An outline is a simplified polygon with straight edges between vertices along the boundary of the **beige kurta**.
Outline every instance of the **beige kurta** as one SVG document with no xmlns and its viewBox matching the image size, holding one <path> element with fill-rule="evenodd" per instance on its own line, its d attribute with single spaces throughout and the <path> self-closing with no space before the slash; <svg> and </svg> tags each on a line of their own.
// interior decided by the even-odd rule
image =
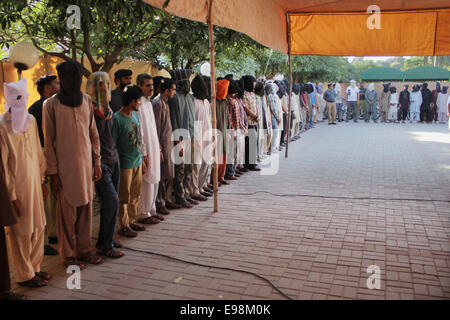
<svg viewBox="0 0 450 320">
<path fill-rule="evenodd" d="M 45 154 L 47 161 L 47 175 L 53 175 L 58 174 L 62 184 L 62 192 L 70 205 L 74 207 L 84 206 L 93 200 L 93 192 L 94 188 L 93 177 L 93 165 L 100 167 L 101 158 L 100 153 L 100 143 L 93 110 L 91 99 L 88 95 L 83 94 L 83 103 L 78 107 L 70 107 L 63 105 L 55 95 L 44 102 L 43 111 L 43 127 L 45 143 Z"/>
<path fill-rule="evenodd" d="M 11 118 L 10 113 L 5 113 L 0 120 L 0 136 L 1 162 L 5 176 L 5 181 L 11 201 L 18 200 L 21 206 L 21 214 L 17 218 L 17 224 L 11 226 L 6 228 L 13 228 L 16 234 L 23 236 L 30 236 L 37 229 L 44 228 L 46 224 L 42 188 L 42 182 L 44 178 L 46 167 L 46 162 L 41 148 L 36 121 L 33 116 L 30 124 L 24 133 L 13 133 L 11 126 Z"/>
</svg>

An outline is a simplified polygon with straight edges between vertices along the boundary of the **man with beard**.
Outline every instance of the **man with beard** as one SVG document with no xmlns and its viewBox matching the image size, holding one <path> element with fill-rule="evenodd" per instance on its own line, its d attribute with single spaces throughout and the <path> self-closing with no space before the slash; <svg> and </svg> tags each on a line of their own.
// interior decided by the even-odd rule
<svg viewBox="0 0 450 320">
<path fill-rule="evenodd" d="M 120 174 L 119 159 L 116 147 L 112 137 L 113 113 L 109 105 L 110 102 L 111 86 L 108 74 L 103 72 L 96 72 L 91 74 L 87 82 L 86 91 L 90 95 L 94 108 L 94 114 L 99 136 L 101 147 L 101 162 L 102 176 L 100 180 L 95 183 L 96 192 L 100 202 L 100 223 L 97 244 L 97 254 L 117 259 L 123 256 L 123 253 L 115 250 L 115 245 L 120 246 L 113 239 L 118 217 L 119 204 L 118 191 Z"/>
<path fill-rule="evenodd" d="M 80 91 L 82 80 L 81 65 L 76 61 L 71 60 L 58 64 L 57 69 L 60 82 L 60 89 L 57 94 L 44 102 L 43 113 L 43 127 L 45 143 L 45 154 L 47 161 L 47 175 L 51 176 L 52 187 L 57 194 L 57 219 L 59 250 L 65 266 L 78 265 L 81 269 L 86 266 L 83 262 L 98 264 L 103 262 L 102 258 L 91 254 L 92 207 L 94 183 L 101 179 L 101 162 L 99 137 L 94 116 L 94 108 L 90 97 Z"/>
<path fill-rule="evenodd" d="M 142 178 L 142 190 L 138 205 L 138 222 L 144 224 L 157 224 L 165 218 L 156 213 L 156 199 L 158 191 L 158 187 L 160 180 L 160 168 L 161 150 L 158 138 L 154 113 L 152 102 L 150 100 L 153 94 L 153 78 L 147 74 L 140 74 L 137 78 L 137 84 L 141 89 L 143 94 L 141 98 L 141 106 L 137 112 L 139 120 L 143 143 L 142 153 L 143 153 L 146 170 Z"/>
<path fill-rule="evenodd" d="M 399 100 L 400 107 L 398 117 L 398 121 L 402 120 L 402 123 L 405 123 L 409 110 L 410 104 L 410 93 L 408 90 L 409 86 L 405 84 L 404 88 L 406 88 L 400 93 Z"/>
<path fill-rule="evenodd" d="M 387 115 L 389 110 L 390 96 L 390 83 L 386 83 L 388 84 L 383 84 L 383 90 L 381 94 L 380 103 L 381 118 L 381 122 L 387 122 Z"/>
<path fill-rule="evenodd" d="M 160 94 L 152 102 L 159 142 L 161 149 L 161 179 L 159 184 L 157 200 L 156 201 L 156 209 L 158 213 L 166 215 L 170 213 L 167 209 L 178 209 L 182 207 L 175 204 L 171 199 L 169 192 L 170 188 L 173 187 L 174 179 L 174 165 L 172 157 L 172 153 L 174 146 L 172 139 L 173 128 L 172 130 L 171 114 L 169 107 L 169 101 L 173 98 L 176 93 L 176 85 L 174 81 L 167 78 L 165 78 L 160 80 Z"/>
<path fill-rule="evenodd" d="M 123 91 L 125 87 L 131 84 L 132 75 L 132 71 L 128 69 L 120 69 L 114 73 L 114 81 L 116 85 L 117 88 L 111 92 L 111 102 L 110 104 L 113 111 L 114 112 L 116 112 L 120 110 L 120 109 L 123 105 L 122 101 Z"/>
<path fill-rule="evenodd" d="M 431 106 L 430 106 L 432 102 L 432 92 L 428 89 L 428 85 L 427 83 L 423 83 L 422 90 L 421 89 L 422 97 L 422 104 L 420 110 L 421 114 L 420 117 L 420 121 L 422 124 L 425 120 L 428 124 L 432 122 L 431 113 Z"/>
<path fill-rule="evenodd" d="M 28 111 L 35 117 L 38 127 L 41 146 L 44 149 L 44 138 L 42 128 L 42 114 L 43 104 L 45 100 L 51 97 L 59 91 L 59 82 L 56 75 L 49 75 L 41 78 L 37 81 L 37 89 L 41 97 L 41 98 L 30 107 Z M 47 188 L 49 191 L 49 195 L 44 203 L 47 224 L 45 230 L 45 236 L 44 255 L 57 255 L 58 251 L 51 247 L 49 243 L 56 243 L 56 195 L 51 188 L 51 184 L 47 182 Z"/>
</svg>

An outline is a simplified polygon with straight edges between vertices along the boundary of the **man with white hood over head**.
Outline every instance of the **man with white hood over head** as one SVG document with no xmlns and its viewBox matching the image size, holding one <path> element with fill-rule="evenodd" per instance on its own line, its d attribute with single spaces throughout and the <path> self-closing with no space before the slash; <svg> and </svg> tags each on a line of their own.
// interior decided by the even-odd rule
<svg viewBox="0 0 450 320">
<path fill-rule="evenodd" d="M 44 200 L 48 194 L 45 184 L 46 161 L 42 150 L 35 118 L 28 113 L 27 108 L 28 95 L 26 78 L 16 82 L 4 84 L 5 100 L 6 104 L 5 108 L 7 112 L 0 117 L 0 142 L 2 171 L 4 172 L 6 185 L 8 193 L 17 214 L 17 224 L 6 227 L 7 237 L 15 278 L 19 285 L 36 288 L 47 285 L 50 277 L 47 273 L 41 272 L 40 268 L 44 255 L 44 232 L 46 223 L 44 205 Z"/>
</svg>

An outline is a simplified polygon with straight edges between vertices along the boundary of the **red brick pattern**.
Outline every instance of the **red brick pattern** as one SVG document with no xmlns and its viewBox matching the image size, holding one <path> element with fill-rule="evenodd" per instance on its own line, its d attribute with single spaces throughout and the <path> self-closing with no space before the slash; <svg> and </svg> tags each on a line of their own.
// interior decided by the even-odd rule
<svg viewBox="0 0 450 320">
<path fill-rule="evenodd" d="M 434 202 L 351 199 L 355 197 L 386 198 L 412 198 L 450 200 L 450 171 L 449 150 L 450 136 L 445 126 L 431 125 L 349 123 L 331 127 L 323 125 L 304 134 L 300 140 L 290 145 L 290 159 L 280 159 L 280 172 L 275 176 L 265 176 L 254 173 L 246 174 L 236 182 L 220 189 L 220 213 L 212 214 L 212 200 L 193 209 L 173 211 L 164 222 L 150 227 L 133 240 L 122 240 L 129 247 L 157 252 L 200 263 L 251 271 L 268 278 L 284 292 L 296 299 L 450 299 L 450 207 L 448 202 Z M 109 260 L 101 266 L 89 266 L 82 274 L 82 290 L 66 290 L 66 275 L 58 257 L 46 258 L 42 268 L 55 276 L 48 287 L 37 289 L 16 289 L 36 299 L 284 299 L 265 282 L 248 274 L 189 265 L 150 255 L 125 250 L 126 256 L 119 260 Z M 366 285 L 369 275 L 366 271 L 371 264 L 381 268 L 381 290 L 369 290 Z M 224 193 L 249 193 L 262 190 L 275 193 L 346 197 L 350 199 L 302 197 L 276 197 L 261 192 L 254 195 L 228 195 Z"/>
</svg>

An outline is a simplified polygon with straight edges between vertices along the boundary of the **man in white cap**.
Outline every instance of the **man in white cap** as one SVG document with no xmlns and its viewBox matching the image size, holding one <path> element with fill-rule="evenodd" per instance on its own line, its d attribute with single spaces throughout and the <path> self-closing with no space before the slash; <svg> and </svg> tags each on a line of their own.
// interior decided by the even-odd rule
<svg viewBox="0 0 450 320">
<path fill-rule="evenodd" d="M 36 120 L 27 111 L 28 92 L 26 79 L 4 85 L 5 99 L 6 104 L 5 108 L 7 112 L 0 117 L 0 142 L 2 171 L 4 172 L 7 191 L 17 214 L 17 224 L 6 227 L 7 237 L 15 278 L 19 285 L 36 288 L 47 285 L 50 277 L 47 273 L 39 271 L 44 255 L 44 232 L 46 223 L 44 205 L 44 200 L 47 196 L 47 190 L 45 186 L 45 179 L 46 161 L 41 147 Z"/>
</svg>

